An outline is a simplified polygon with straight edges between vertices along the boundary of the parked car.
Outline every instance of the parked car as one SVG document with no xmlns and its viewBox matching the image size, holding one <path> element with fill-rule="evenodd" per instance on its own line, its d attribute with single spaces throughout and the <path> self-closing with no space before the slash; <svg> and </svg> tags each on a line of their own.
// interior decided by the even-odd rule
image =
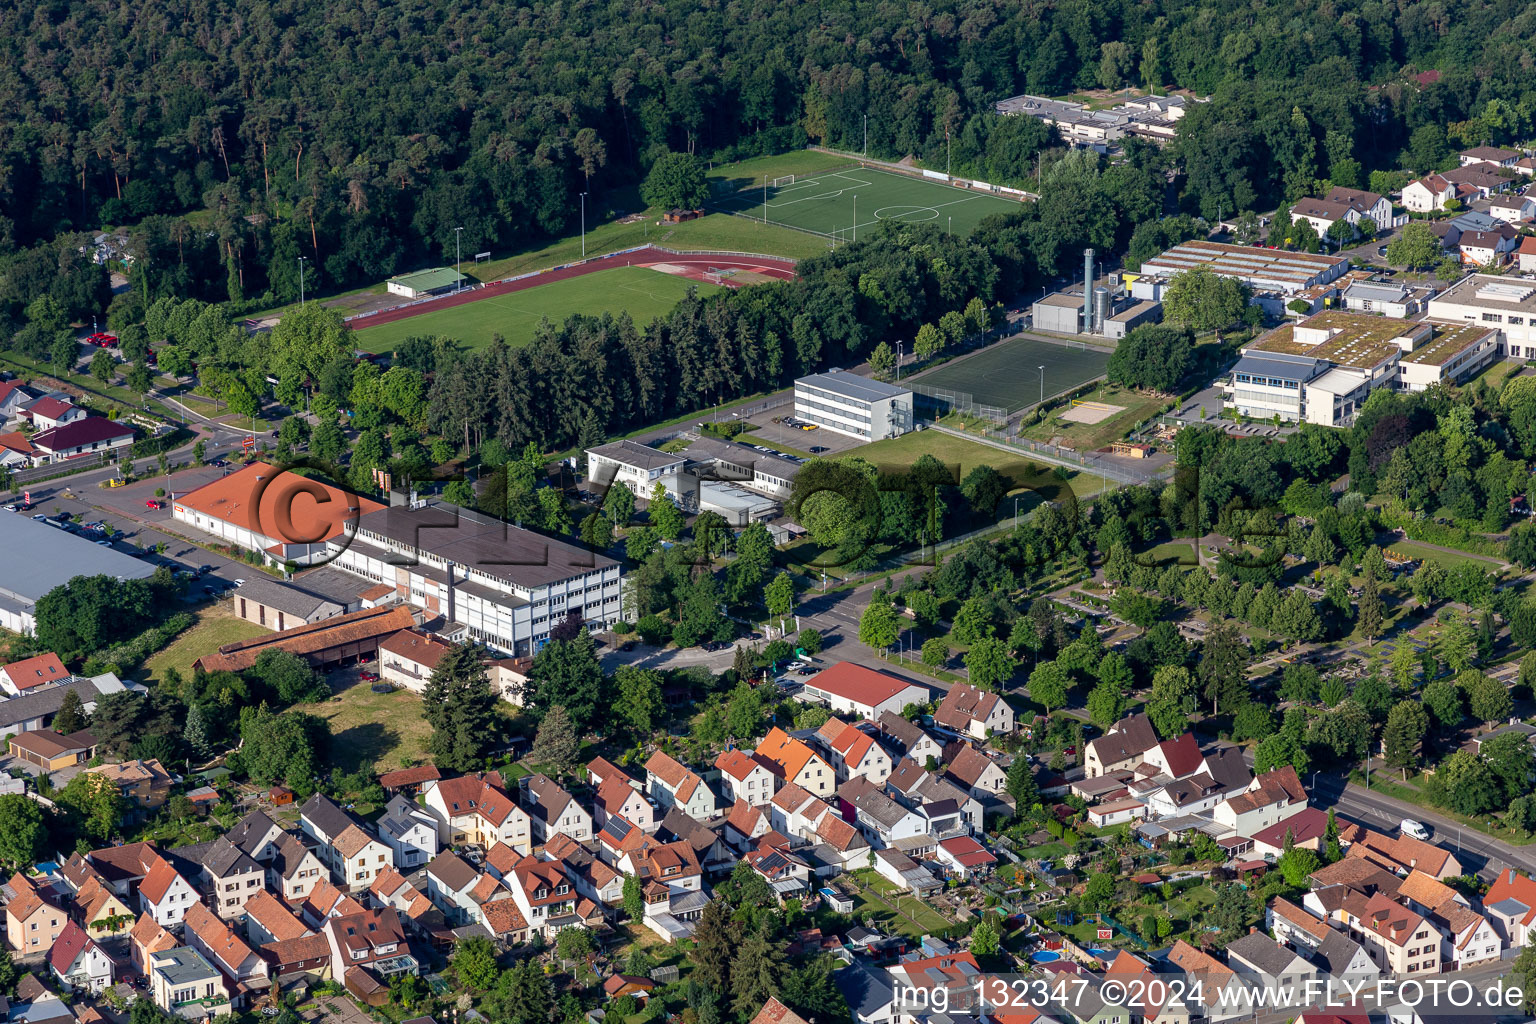
<svg viewBox="0 0 1536 1024">
<path fill-rule="evenodd" d="M 165 507 L 165 503 L 157 499 L 147 499 L 145 502 L 145 509 L 158 510 Z"/>
<path fill-rule="evenodd" d="M 36 521 L 49 521 L 49 517 L 45 514 L 35 514 L 32 518 Z"/>
<path fill-rule="evenodd" d="M 1376 250 L 1378 257 L 1386 258 L 1388 253 L 1388 247 L 1385 245 L 1381 245 Z"/>
<path fill-rule="evenodd" d="M 1424 824 L 1412 819 L 1403 819 L 1400 823 L 1400 833 L 1405 836 L 1427 842 L 1431 837 L 1430 831 Z"/>
<path fill-rule="evenodd" d="M 86 343 L 103 348 L 109 348 L 117 345 L 118 337 L 103 332 L 99 332 L 85 338 Z"/>
<path fill-rule="evenodd" d="M 377 673 L 370 671 L 361 671 L 359 677 L 362 681 L 373 682 L 378 681 L 380 677 Z"/>
<path fill-rule="evenodd" d="M 820 454 L 830 450 L 825 446 L 820 446 L 818 445 L 809 447 L 808 451 L 813 454 Z"/>
<path fill-rule="evenodd" d="M 244 585 L 247 581 L 243 579 L 235 579 L 233 582 L 233 586 L 237 588 Z"/>
</svg>

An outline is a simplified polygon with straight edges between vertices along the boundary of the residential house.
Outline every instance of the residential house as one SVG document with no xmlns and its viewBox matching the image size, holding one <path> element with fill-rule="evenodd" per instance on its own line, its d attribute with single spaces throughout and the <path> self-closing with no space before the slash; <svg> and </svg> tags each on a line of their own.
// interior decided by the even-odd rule
<svg viewBox="0 0 1536 1024">
<path fill-rule="evenodd" d="M 922 704 L 928 701 L 928 692 L 925 687 L 849 662 L 837 662 L 808 679 L 795 698 L 803 702 L 824 704 L 836 713 L 854 715 L 875 721 L 886 710 L 897 715 L 909 704 Z"/>
<path fill-rule="evenodd" d="M 284 900 L 295 903 L 305 900 L 321 883 L 327 883 L 328 873 L 319 855 L 290 834 L 282 833 L 276 843 L 270 846 L 272 853 L 266 867 L 268 885 L 276 890 Z"/>
<path fill-rule="evenodd" d="M 1518 225 L 1532 220 L 1536 215 L 1536 199 L 1516 193 L 1493 195 L 1487 202 L 1487 212 L 1495 218 Z"/>
<path fill-rule="evenodd" d="M 988 874 L 997 862 L 997 857 L 970 836 L 956 836 L 938 842 L 934 859 L 947 867 L 951 873 L 963 880 L 969 880 L 974 876 Z"/>
<path fill-rule="evenodd" d="M 734 747 L 719 753 L 714 764 L 731 794 L 733 801 L 742 800 L 754 805 L 762 805 L 772 798 L 777 785 L 776 779 L 766 760 L 754 757 L 752 753 Z"/>
<path fill-rule="evenodd" d="M 74 404 L 66 396 L 55 394 L 40 398 L 26 406 L 24 413 L 38 431 L 45 431 L 84 420 L 87 416 L 86 410 Z"/>
<path fill-rule="evenodd" d="M 955 683 L 945 695 L 934 714 L 935 725 L 962 735 L 984 740 L 991 734 L 1010 734 L 1015 728 L 1015 718 L 1011 706 L 998 694 L 980 689 L 964 683 Z"/>
<path fill-rule="evenodd" d="M 1307 796 L 1294 768 L 1288 765 L 1256 777 L 1245 792 L 1230 797 L 1215 807 L 1213 814 L 1215 822 L 1240 836 L 1247 837 L 1268 826 L 1291 816 L 1307 805 Z"/>
<path fill-rule="evenodd" d="M 227 838 L 249 856 L 263 864 L 269 863 L 276 855 L 279 841 L 286 833 L 260 809 L 249 812 L 226 833 Z"/>
<path fill-rule="evenodd" d="M 895 1024 L 900 1013 L 894 982 L 886 971 L 876 967 L 865 957 L 856 956 L 851 964 L 833 973 L 833 981 L 844 998 L 853 1019 L 858 1024 Z"/>
<path fill-rule="evenodd" d="M 294 905 L 301 920 L 312 928 L 319 930 L 329 918 L 359 913 L 365 909 L 361 902 L 348 895 L 331 882 L 328 877 L 320 877 L 309 893 Z"/>
<path fill-rule="evenodd" d="M 1536 236 L 1523 236 L 1515 253 L 1516 269 L 1522 273 L 1528 273 L 1536 271 Z"/>
<path fill-rule="evenodd" d="M 451 645 L 435 637 L 414 629 L 405 629 L 379 642 L 379 674 L 381 679 L 419 694 L 424 692 L 438 661 L 451 649 Z"/>
<path fill-rule="evenodd" d="M 930 821 L 930 834 L 935 838 L 944 838 L 950 835 L 980 831 L 983 824 L 981 803 L 973 795 L 937 773 L 927 771 L 910 760 L 905 759 L 897 764 L 887 782 L 886 789 L 908 805 L 924 814 Z"/>
<path fill-rule="evenodd" d="M 1456 900 L 1448 900 L 1426 914 L 1427 921 L 1442 935 L 1440 958 L 1448 970 L 1457 971 L 1498 960 L 1503 949 L 1503 941 L 1492 922 L 1481 913 Z"/>
<path fill-rule="evenodd" d="M 968 744 L 958 743 L 945 750 L 948 758 L 944 766 L 945 775 L 977 797 L 984 800 L 996 797 L 1003 793 L 1006 785 L 1006 771 L 999 763 L 982 751 Z"/>
<path fill-rule="evenodd" d="M 754 756 L 766 763 L 776 778 L 784 784 L 795 784 L 816 797 L 828 797 L 837 789 L 837 773 L 828 762 L 803 741 L 794 738 L 775 725 L 759 743 Z"/>
<path fill-rule="evenodd" d="M 533 839 L 536 844 L 545 844 L 553 834 L 564 834 L 579 841 L 587 841 L 593 837 L 593 819 L 591 814 L 576 801 L 568 791 L 541 773 L 518 780 L 524 805 L 530 816 Z"/>
<path fill-rule="evenodd" d="M 599 858 L 586 847 L 568 836 L 557 833 L 543 848 L 542 855 L 545 859 L 558 862 L 579 895 L 609 908 L 619 908 L 622 904 L 625 875 Z"/>
<path fill-rule="evenodd" d="M 1158 744 L 1157 736 L 1146 713 L 1138 713 L 1127 716 L 1114 724 L 1105 734 L 1086 743 L 1084 757 L 1084 770 L 1086 778 L 1095 778 L 1117 769 L 1132 769 L 1141 763 L 1146 752 Z"/>
<path fill-rule="evenodd" d="M 1244 760 L 1242 748 L 1226 747 L 1205 754 L 1201 769 L 1193 774 L 1154 786 L 1140 794 L 1147 806 L 1148 819 L 1208 813 L 1229 797 L 1244 792 L 1254 779 Z"/>
<path fill-rule="evenodd" d="M 909 1024 L 928 1019 L 930 1007 L 945 1006 L 957 1017 L 967 1015 L 979 1006 L 978 980 L 981 968 L 971 953 L 949 951 L 936 956 L 907 958 L 886 969 L 907 1003 L 900 1012 L 899 1019 Z"/>
<path fill-rule="evenodd" d="M 743 859 L 755 872 L 766 881 L 780 902 L 793 898 L 801 898 L 807 894 L 810 887 L 812 871 L 808 862 L 791 850 L 789 843 L 776 833 L 771 833 L 761 840 L 756 848 L 747 852 Z"/>
<path fill-rule="evenodd" d="M 84 773 L 99 774 L 117 787 L 131 807 L 146 810 L 155 810 L 163 806 L 169 797 L 172 784 L 171 776 L 157 759 L 133 759 L 119 763 L 100 765 L 84 769 Z"/>
<path fill-rule="evenodd" d="M 513 869 L 507 881 L 519 910 L 531 930 L 552 939 L 560 929 L 580 923 L 576 915 L 577 896 L 573 885 L 558 863 L 524 858 Z"/>
<path fill-rule="evenodd" d="M 1251 932 L 1228 944 L 1225 951 L 1228 965 L 1249 983 L 1275 988 L 1284 985 L 1302 986 L 1319 974 L 1318 969 L 1298 953 L 1265 934 L 1257 932 Z"/>
<path fill-rule="evenodd" d="M 405 795 L 396 793 L 386 805 L 385 812 L 377 823 L 380 837 L 390 848 L 394 866 L 407 871 L 413 871 L 429 862 L 439 852 L 437 823 L 433 815 Z"/>
<path fill-rule="evenodd" d="M 1512 167 L 1524 155 L 1522 151 L 1483 145 L 1463 151 L 1459 154 L 1459 166 L 1466 167 L 1481 164 L 1490 164 L 1501 167 Z"/>
<path fill-rule="evenodd" d="M 158 923 L 167 928 L 173 928 L 180 924 L 188 910 L 199 903 L 200 895 L 195 887 L 177 871 L 169 859 L 156 855 L 138 889 L 141 910 L 150 914 Z"/>
<path fill-rule="evenodd" d="M 899 803 L 882 790 L 863 780 L 857 780 L 839 791 L 839 799 L 851 805 L 854 820 L 872 846 L 877 850 L 887 848 L 900 841 L 929 836 L 929 821 L 925 816 Z"/>
<path fill-rule="evenodd" d="M 43 392 L 18 380 L 0 381 L 0 423 L 6 422 L 20 415 L 24 407 L 43 397 Z"/>
<path fill-rule="evenodd" d="M 601 829 L 610 816 L 619 815 L 632 825 L 648 833 L 655 831 L 658 823 L 654 806 L 644 797 L 642 784 L 627 773 L 602 758 L 597 758 L 587 766 L 588 783 L 595 788 L 594 801 L 594 829 Z"/>
<path fill-rule="evenodd" d="M 52 973 L 66 991 L 82 991 L 98 995 L 112 984 L 114 963 L 81 926 L 71 920 L 50 949 L 47 960 Z"/>
<path fill-rule="evenodd" d="M 713 816 L 717 808 L 714 794 L 698 774 L 689 769 L 663 751 L 658 750 L 649 757 L 644 766 L 647 773 L 647 795 L 663 810 L 676 806 L 692 816 L 703 819 Z"/>
<path fill-rule="evenodd" d="M 420 794 L 424 785 L 441 779 L 442 775 L 434 765 L 428 764 L 387 772 L 380 775 L 378 781 L 387 794 L 391 796 L 401 793 L 412 796 Z"/>
<path fill-rule="evenodd" d="M 135 919 L 135 915 L 124 901 L 103 881 L 93 874 L 75 894 L 74 905 L 78 918 L 90 938 L 99 939 L 119 934 L 129 927 Z"/>
<path fill-rule="evenodd" d="M 64 682 L 71 678 L 57 654 L 50 652 L 13 662 L 0 668 L 0 689 L 13 697 L 35 688 Z"/>
<path fill-rule="evenodd" d="M 1362 944 L 1378 966 L 1399 975 L 1439 971 L 1441 936 L 1424 916 L 1379 891 L 1366 899 L 1361 912 L 1352 914 L 1351 935 L 1358 935 Z"/>
<path fill-rule="evenodd" d="M 1146 961 L 1126 950 L 1117 954 L 1104 973 L 1104 979 L 1118 981 L 1130 990 L 1145 993 L 1136 1006 L 1138 1015 L 1145 1024 L 1189 1024 L 1191 1015 L 1184 993 L 1155 976 Z"/>
<path fill-rule="evenodd" d="M 219 972 L 195 949 L 184 946 L 150 954 L 148 976 L 151 997 L 159 1008 L 169 1014 L 194 1020 L 231 1014 L 232 1007 Z"/>
<path fill-rule="evenodd" d="M 1321 852 L 1327 829 L 1327 814 L 1319 808 L 1306 807 L 1292 815 L 1254 832 L 1249 836 L 1253 843 L 1252 852 L 1254 856 L 1278 861 L 1288 845 Z"/>
<path fill-rule="evenodd" d="M 264 889 L 247 901 L 245 908 L 245 927 L 247 940 L 258 948 L 269 943 L 304 937 L 313 934 L 312 930 L 302 922 L 273 895 Z"/>
<path fill-rule="evenodd" d="M 727 814 L 724 831 L 726 841 L 739 851 L 744 851 L 755 845 L 757 839 L 771 829 L 770 817 L 763 809 L 738 799 Z"/>
<path fill-rule="evenodd" d="M 51 949 L 69 922 L 67 915 L 57 904 L 57 897 L 49 890 L 44 890 L 22 874 L 16 873 L 5 885 L 6 905 L 7 939 L 13 949 L 24 955 L 38 954 Z"/>
<path fill-rule="evenodd" d="M 649 835 L 620 816 L 610 816 L 595 837 L 598 853 L 607 863 L 616 864 L 630 853 L 644 848 L 652 840 Z"/>
<path fill-rule="evenodd" d="M 366 889 L 377 872 L 393 865 L 393 849 L 373 835 L 372 828 L 322 794 L 316 793 L 301 807 L 300 826 L 304 833 L 316 840 L 318 852 L 338 883 L 350 889 Z"/>
<path fill-rule="evenodd" d="M 1271 932 L 1277 941 L 1286 943 L 1297 949 L 1309 951 L 1315 949 L 1332 934 L 1339 934 L 1328 923 L 1297 904 L 1282 897 L 1274 897 L 1266 908 L 1265 928 Z"/>
<path fill-rule="evenodd" d="M 1497 228 L 1484 231 L 1474 230 L 1462 232 L 1458 242 L 1458 248 L 1463 263 L 1480 267 L 1498 267 L 1503 265 L 1519 243 L 1519 233 L 1514 227 L 1502 222 Z"/>
<path fill-rule="evenodd" d="M 1362 857 L 1389 871 L 1405 873 L 1415 870 L 1422 871 L 1437 879 L 1455 877 L 1466 873 L 1462 865 L 1451 851 L 1431 843 L 1403 835 L 1391 836 L 1368 829 L 1356 824 L 1340 822 L 1340 842 L 1346 846 L 1346 855 L 1350 857 Z"/>
<path fill-rule="evenodd" d="M 771 996 L 748 1024 L 811 1024 L 779 1001 L 776 997 Z"/>
<path fill-rule="evenodd" d="M 1414 212 L 1424 213 L 1445 209 L 1445 202 L 1456 197 L 1456 187 L 1439 174 L 1431 174 L 1414 181 L 1404 187 L 1401 198 L 1404 208 Z"/>
<path fill-rule="evenodd" d="M 661 841 L 683 841 L 690 845 L 706 874 L 729 871 L 738 858 L 723 838 L 723 821 L 716 822 L 713 826 L 707 825 L 675 808 L 671 808 L 663 819 L 655 835 Z"/>
<path fill-rule="evenodd" d="M 1239 994 L 1244 984 L 1232 967 L 1180 939 L 1175 942 L 1166 955 L 1166 961 L 1182 978 L 1190 1010 L 1199 1013 L 1214 1024 L 1247 1015 Z"/>
<path fill-rule="evenodd" d="M 365 982 L 372 979 L 386 984 L 395 974 L 419 974 L 419 963 L 413 955 L 396 911 L 387 908 L 329 918 L 322 930 L 330 950 L 332 978 L 339 980 L 355 993 L 359 989 L 370 996 L 375 990 Z"/>
<path fill-rule="evenodd" d="M 431 932 L 445 926 L 445 921 L 441 913 L 427 896 L 395 869 L 391 868 L 377 874 L 369 891 L 378 905 L 392 908 L 403 917 L 406 923 L 421 932 Z"/>
<path fill-rule="evenodd" d="M 531 851 L 532 819 L 503 789 L 500 775 L 492 772 L 481 775 L 469 775 L 427 784 L 424 788 L 424 804 L 436 817 L 440 844 L 453 846 L 472 844 L 488 848 L 501 841 L 524 856 Z"/>
<path fill-rule="evenodd" d="M 177 866 L 199 881 L 202 888 L 211 895 L 212 904 L 221 918 L 234 919 L 243 915 L 246 902 L 264 888 L 265 868 L 222 835 L 212 842 L 173 850 L 171 854 L 180 862 Z"/>
<path fill-rule="evenodd" d="M 310 981 L 327 979 L 330 973 L 331 955 L 329 944 L 325 935 L 319 933 L 285 940 L 277 940 L 263 945 L 260 950 L 263 959 L 268 962 L 274 984 L 286 983 L 292 977 L 306 975 Z"/>
<path fill-rule="evenodd" d="M 1142 801 L 1128 797 L 1100 803 L 1088 809 L 1087 816 L 1090 824 L 1099 829 L 1140 820 L 1146 816 L 1146 806 Z"/>
<path fill-rule="evenodd" d="M 937 763 L 942 756 L 943 745 L 923 728 L 895 713 L 883 712 L 876 721 L 877 729 L 876 737 L 897 761 L 903 757 L 911 759 L 920 764 L 926 764 L 930 756 Z"/>
<path fill-rule="evenodd" d="M 1532 932 L 1536 927 L 1536 881 L 1526 874 L 1517 874 L 1513 868 L 1505 868 L 1498 875 L 1483 898 L 1484 911 L 1500 936 L 1509 947 L 1522 948 L 1531 943 Z"/>
<path fill-rule="evenodd" d="M 812 742 L 826 754 L 835 770 L 837 782 L 843 782 L 852 777 L 861 776 L 878 785 L 888 778 L 893 765 L 892 757 L 875 741 L 874 731 L 852 725 L 834 717 L 827 720 L 815 733 Z"/>
<path fill-rule="evenodd" d="M 220 972 L 232 1003 L 237 1010 L 246 1006 L 250 993 L 268 988 L 269 965 L 224 921 L 205 907 L 199 905 L 187 912 L 182 931 L 188 945 L 195 949 Z"/>
<path fill-rule="evenodd" d="M 146 976 L 150 973 L 153 956 L 176 948 L 180 945 L 172 934 L 157 922 L 147 913 L 142 913 L 129 932 L 129 950 L 131 962 L 137 971 Z"/>
<path fill-rule="evenodd" d="M 1371 958 L 1362 945 L 1351 938 L 1343 931 L 1329 928 L 1328 933 L 1308 956 L 1323 974 L 1336 978 L 1351 981 L 1368 980 L 1378 978 L 1382 970 Z"/>
<path fill-rule="evenodd" d="M 0 433 L 0 468 L 11 470 L 31 467 L 40 461 L 41 454 L 22 432 Z"/>
<path fill-rule="evenodd" d="M 871 845 L 856 825 L 834 813 L 823 815 L 817 825 L 815 837 L 816 843 L 815 852 L 818 858 L 847 870 L 867 865 Z"/>
<path fill-rule="evenodd" d="M 1466 204 L 1509 189 L 1513 183 L 1512 177 L 1507 177 L 1482 164 L 1473 164 L 1441 173 L 1440 177 L 1456 188 L 1456 198 Z"/>
<path fill-rule="evenodd" d="M 481 875 L 473 866 L 451 851 L 442 851 L 425 868 L 426 893 L 431 900 L 443 913 L 451 925 L 462 925 L 468 920 L 470 908 L 474 905 L 470 895 Z"/>
<path fill-rule="evenodd" d="M 791 783 L 784 786 L 765 809 L 773 830 L 787 837 L 811 840 L 822 817 L 833 813 L 831 807 L 825 802 L 798 785 Z"/>
<path fill-rule="evenodd" d="M 709 898 L 703 892 L 701 867 L 691 847 L 685 843 L 655 844 L 619 867 L 636 876 L 641 883 L 646 918 L 668 917 L 661 928 L 669 937 L 678 932 L 692 933 L 691 923 L 700 917 Z"/>
</svg>

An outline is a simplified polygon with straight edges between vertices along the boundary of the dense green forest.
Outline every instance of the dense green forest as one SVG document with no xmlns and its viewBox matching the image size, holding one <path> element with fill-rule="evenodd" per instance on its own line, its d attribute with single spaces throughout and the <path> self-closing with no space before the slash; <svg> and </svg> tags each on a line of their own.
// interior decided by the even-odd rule
<svg viewBox="0 0 1536 1024">
<path fill-rule="evenodd" d="M 1530 57 L 1536 10 L 1517 0 L 1477 0 L 1464 4 L 1302 0 L 1262 6 L 1178 0 L 1067 0 L 1054 4 L 938 0 L 914 5 L 766 0 L 622 4 L 379 2 L 55 0 L 0 9 L 0 252 L 23 269 L 0 271 L 0 302 L 12 316 L 37 295 L 38 269 L 77 259 L 80 232 L 130 222 L 140 297 L 296 297 L 298 256 L 308 256 L 311 287 L 368 281 L 452 254 L 455 226 L 474 250 L 510 248 L 573 230 L 578 195 L 634 183 L 663 150 L 723 159 L 825 141 L 871 154 L 943 161 L 948 137 L 956 171 L 1012 181 L 1031 175 L 1046 133 L 1028 121 L 995 117 L 990 104 L 1005 95 L 1148 83 L 1215 96 L 1184 120 L 1172 157 L 1181 201 L 1190 210 L 1265 208 L 1324 179 L 1364 185 L 1371 170 L 1435 165 L 1454 144 L 1526 137 L 1536 108 Z M 78 314 L 97 296 L 88 281 L 54 296 Z M 1403 69 L 1440 68 L 1440 80 L 1422 85 Z"/>
</svg>

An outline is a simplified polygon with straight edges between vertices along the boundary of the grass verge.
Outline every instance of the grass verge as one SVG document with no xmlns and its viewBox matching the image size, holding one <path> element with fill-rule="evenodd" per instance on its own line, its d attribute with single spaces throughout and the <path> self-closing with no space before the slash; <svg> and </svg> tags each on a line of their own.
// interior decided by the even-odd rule
<svg viewBox="0 0 1536 1024">
<path fill-rule="evenodd" d="M 224 606 L 211 606 L 197 613 L 198 622 L 164 649 L 146 660 L 144 670 L 148 681 L 161 682 L 167 669 L 174 668 L 184 677 L 191 677 L 193 664 L 197 659 L 215 652 L 222 645 L 265 635 L 271 631 L 237 617 Z"/>
</svg>

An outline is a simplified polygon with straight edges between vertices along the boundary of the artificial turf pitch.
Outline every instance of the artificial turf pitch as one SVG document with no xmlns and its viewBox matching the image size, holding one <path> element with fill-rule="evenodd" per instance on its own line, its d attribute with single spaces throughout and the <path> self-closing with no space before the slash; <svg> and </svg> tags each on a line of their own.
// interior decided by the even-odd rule
<svg viewBox="0 0 1536 1024">
<path fill-rule="evenodd" d="M 357 331 L 359 347 L 370 352 L 390 351 L 407 337 L 447 335 L 474 350 L 486 346 L 498 333 L 513 347 L 530 343 L 542 319 L 558 325 L 575 313 L 594 315 L 627 311 L 639 328 L 671 310 L 693 287 L 703 294 L 716 290 L 717 286 L 642 267 L 617 267 L 455 306 Z"/>
<path fill-rule="evenodd" d="M 1019 210 L 1020 202 L 992 194 L 866 167 L 854 167 L 804 176 L 780 187 L 750 187 L 714 203 L 717 208 L 782 225 L 854 242 L 859 231 L 869 231 L 884 219 L 910 223 L 930 222 L 964 236 L 988 215 Z"/>
<path fill-rule="evenodd" d="M 914 384 L 970 394 L 976 403 L 1004 408 L 1011 412 L 1039 401 L 1042 391 L 1042 365 L 1044 397 L 1048 399 L 1072 389 L 1104 372 L 1109 358 L 1108 352 L 1092 347 L 1080 348 L 1024 337 L 1001 342 L 965 359 L 940 367 L 915 379 Z"/>
</svg>

